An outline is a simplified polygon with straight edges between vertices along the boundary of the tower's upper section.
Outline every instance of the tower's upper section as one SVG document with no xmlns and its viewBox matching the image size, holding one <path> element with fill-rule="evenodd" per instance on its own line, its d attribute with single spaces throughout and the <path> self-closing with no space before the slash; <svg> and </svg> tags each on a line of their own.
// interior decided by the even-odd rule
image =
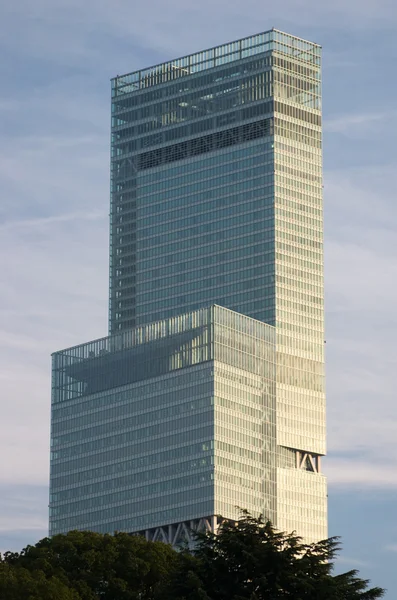
<svg viewBox="0 0 397 600">
<path fill-rule="evenodd" d="M 146 69 L 136 71 L 112 78 L 112 93 L 113 97 L 146 89 L 170 82 L 234 62 L 269 52 L 291 57 L 295 61 L 307 64 L 312 70 L 312 77 L 319 79 L 319 74 L 321 62 L 321 46 L 275 29 L 271 30 L 221 45 L 169 61 L 161 63 Z M 285 68 L 289 68 L 286 63 Z"/>
<path fill-rule="evenodd" d="M 312 133 L 321 144 L 321 47 L 275 29 L 115 78 L 112 82 L 112 119 L 109 331 L 113 333 L 215 303 L 271 324 L 276 323 L 275 248 L 275 135 L 310 140 Z"/>
</svg>

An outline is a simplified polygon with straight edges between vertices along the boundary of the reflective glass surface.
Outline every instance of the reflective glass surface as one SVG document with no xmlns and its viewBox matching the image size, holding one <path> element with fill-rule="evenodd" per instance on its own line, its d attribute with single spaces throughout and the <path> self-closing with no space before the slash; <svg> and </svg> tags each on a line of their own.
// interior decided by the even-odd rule
<svg viewBox="0 0 397 600">
<path fill-rule="evenodd" d="M 109 328 L 111 333 L 215 303 L 270 323 L 274 323 L 274 186 L 272 73 L 270 48 L 271 36 L 264 34 L 244 41 L 221 47 L 145 71 L 116 78 L 112 83 L 112 152 L 111 185 L 110 288 Z"/>
<path fill-rule="evenodd" d="M 88 529 L 102 532 L 135 531 L 175 522 L 214 515 L 220 509 L 226 518 L 237 518 L 237 498 L 254 513 L 265 512 L 275 519 L 276 451 L 275 424 L 275 332 L 273 327 L 217 306 L 203 309 L 53 354 L 50 525 L 51 534 L 77 529 Z M 263 462 L 263 447 L 269 450 Z"/>
<path fill-rule="evenodd" d="M 321 80 L 320 49 L 314 50 L 316 61 L 311 60 L 312 54 L 301 48 L 290 54 L 286 51 L 292 37 L 284 36 L 272 54 L 274 106 L 275 242 L 277 361 L 277 438 L 280 458 L 277 485 L 278 526 L 288 531 L 295 529 L 308 540 L 324 539 L 327 535 L 327 518 L 326 483 L 318 461 L 312 468 L 309 464 L 297 469 L 299 451 L 311 452 L 313 464 L 326 450 L 326 427 L 324 377 L 324 312 L 323 267 L 322 157 L 321 102 L 320 88 Z M 295 449 L 293 467 L 285 461 L 286 453 L 282 450 Z"/>
</svg>

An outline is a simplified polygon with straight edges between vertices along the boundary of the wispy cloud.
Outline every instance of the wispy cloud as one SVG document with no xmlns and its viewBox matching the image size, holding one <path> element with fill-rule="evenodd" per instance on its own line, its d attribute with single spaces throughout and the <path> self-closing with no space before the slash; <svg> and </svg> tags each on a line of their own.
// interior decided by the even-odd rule
<svg viewBox="0 0 397 600">
<path fill-rule="evenodd" d="M 48 0 L 39 0 L 33 3 L 28 0 L 21 0 L 16 4 L 5 7 L 3 19 L 8 26 L 4 28 L 4 42 L 17 53 L 21 52 L 18 40 L 13 34 L 14 28 L 19 27 L 20 37 L 24 38 L 24 52 L 29 51 L 30 56 L 82 69 L 82 61 L 91 65 L 100 59 L 104 65 L 116 65 L 111 41 L 117 40 L 117 45 L 128 44 L 132 51 L 129 55 L 130 66 L 136 60 L 141 61 L 142 48 L 148 56 L 149 50 L 183 54 L 184 50 L 192 51 L 224 41 L 268 27 L 277 26 L 298 33 L 304 30 L 305 34 L 314 29 L 354 29 L 365 27 L 389 27 L 396 23 L 397 17 L 395 5 L 392 0 L 380 0 L 376 4 L 370 1 L 340 0 L 330 3 L 319 3 L 312 0 L 283 0 L 273 5 L 266 15 L 267 25 L 258 26 L 257 15 L 262 13 L 263 5 L 259 0 L 250 0 L 243 5 L 237 1 L 213 3 L 209 0 L 204 0 L 199 4 L 187 4 L 179 0 L 170 0 L 166 5 L 160 0 L 153 0 L 148 4 L 137 4 L 133 6 L 126 0 L 119 0 L 116 5 L 101 1 L 88 0 L 83 3 L 72 0 L 59 0 L 55 3 Z M 119 55 L 117 63 L 120 70 L 125 62 L 125 57 Z M 101 44 L 96 43 L 95 37 L 101 40 Z"/>
<path fill-rule="evenodd" d="M 393 111 L 384 111 L 386 112 L 346 114 L 329 118 L 324 121 L 324 129 L 326 132 L 342 134 L 346 136 L 350 136 L 365 137 L 374 132 L 380 123 L 390 127 L 390 122 L 396 118 L 397 113 Z"/>
<path fill-rule="evenodd" d="M 5 486 L 0 483 L 0 552 L 10 551 L 18 551 L 28 544 L 33 544 L 48 534 L 47 506 L 48 502 L 48 490 L 47 486 L 30 485 L 13 485 Z"/>
<path fill-rule="evenodd" d="M 0 224 L 0 231 L 16 229 L 31 228 L 43 228 L 54 225 L 54 224 L 75 221 L 79 222 L 103 219 L 107 218 L 107 214 L 103 211 L 94 211 L 92 212 L 63 214 L 39 218 L 34 218 L 26 220 L 13 220 Z"/>
<path fill-rule="evenodd" d="M 64 136 L 39 133 L 36 145 L 32 135 L 17 137 L 11 144 L 4 137 L 0 143 L 0 157 L 4 158 L 0 171 L 4 196 L 0 243 L 0 252 L 8 258 L 3 265 L 2 296 L 0 302 L 0 357 L 2 361 L 2 397 L 8 400 L 0 421 L 0 451 L 2 456 L 11 455 L 13 459 L 0 462 L 0 483 L 48 483 L 50 385 L 50 355 L 54 350 L 106 334 L 108 254 L 108 159 L 107 136 L 103 140 L 103 153 L 95 138 L 83 135 L 76 142 L 67 130 L 69 121 L 65 118 L 63 124 Z"/>
<path fill-rule="evenodd" d="M 341 565 L 345 566 L 345 565 L 352 568 L 365 568 L 369 566 L 370 566 L 368 562 L 363 560 L 343 555 L 338 557 L 334 560 L 336 565 Z"/>
<path fill-rule="evenodd" d="M 395 236 L 397 221 L 394 200 L 396 177 L 394 164 L 378 167 L 341 169 L 326 173 L 325 199 L 326 207 L 326 277 L 327 335 L 328 440 L 330 455 L 325 462 L 325 469 L 331 486 L 347 489 L 397 489 L 397 478 L 393 476 L 397 467 L 395 400 L 394 366 L 397 360 L 397 352 L 394 337 L 397 320 L 394 308 L 397 301 L 397 244 Z"/>
<path fill-rule="evenodd" d="M 329 480 L 329 484 L 333 487 L 355 490 L 373 489 L 374 490 L 397 490 L 397 479 L 394 475 L 397 460 L 385 462 L 381 465 L 376 461 L 366 459 L 364 463 L 356 459 L 353 460 L 332 458 L 326 461 L 325 466 L 325 472 Z"/>
</svg>

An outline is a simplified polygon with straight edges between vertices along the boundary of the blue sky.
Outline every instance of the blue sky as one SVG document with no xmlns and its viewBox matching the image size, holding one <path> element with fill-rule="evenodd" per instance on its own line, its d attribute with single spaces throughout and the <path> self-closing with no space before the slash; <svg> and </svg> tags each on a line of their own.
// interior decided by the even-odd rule
<svg viewBox="0 0 397 600">
<path fill-rule="evenodd" d="M 0 550 L 17 549 L 46 535 L 50 389 L 50 352 L 107 334 L 107 301 L 110 77 L 274 27 L 322 44 L 324 53 L 324 129 L 328 415 L 329 458 L 323 464 L 329 479 L 330 535 L 342 534 L 344 547 L 339 566 L 344 569 L 358 567 L 362 575 L 389 589 L 387 599 L 397 598 L 397 421 L 396 417 L 397 245 L 397 152 L 396 63 L 397 5 L 394 0 L 335 0 L 331 3 L 308 0 L 281 0 L 268 4 L 255 0 L 201 0 L 200 4 L 178 0 L 135 2 L 124 0 L 19 0 L 13 3 L 1 1 L 0 177 L 0 229 L 2 293 L 0 299 L 1 406 L 0 435 Z"/>
</svg>

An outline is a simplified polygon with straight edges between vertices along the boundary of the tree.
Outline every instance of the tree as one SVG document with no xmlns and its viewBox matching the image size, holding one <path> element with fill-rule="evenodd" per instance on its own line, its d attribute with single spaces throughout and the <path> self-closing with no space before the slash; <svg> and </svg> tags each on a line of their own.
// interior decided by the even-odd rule
<svg viewBox="0 0 397 600">
<path fill-rule="evenodd" d="M 29 546 L 19 554 L 5 553 L 4 561 L 11 566 L 21 567 L 30 573 L 42 572 L 49 582 L 53 577 L 75 592 L 81 600 L 95 600 L 99 598 L 106 600 L 151 600 L 154 596 L 157 587 L 165 581 L 170 567 L 178 554 L 172 548 L 160 542 L 150 543 L 140 536 L 134 536 L 123 533 L 112 535 L 103 535 L 91 532 L 72 531 L 65 535 L 57 535 L 52 538 L 45 538 L 33 546 Z"/>
<path fill-rule="evenodd" d="M 339 549 L 338 538 L 332 538 L 313 544 L 304 544 L 299 536 L 279 532 L 261 518 L 254 518 L 244 511 L 237 524 L 224 522 L 217 534 L 198 534 L 193 561 L 185 551 L 181 553 L 176 569 L 161 600 L 277 600 L 281 599 L 302 600 L 375 600 L 384 596 L 384 590 L 377 588 L 368 589 L 368 581 L 360 579 L 356 571 L 351 571 L 342 575 L 333 575 L 333 561 Z"/>
<path fill-rule="evenodd" d="M 47 579 L 42 571 L 38 570 L 32 573 L 26 569 L 17 566 L 13 566 L 3 562 L 0 565 L 0 596 L 1 600 L 80 600 L 80 596 L 73 590 L 57 579 L 53 577 Z"/>
</svg>

